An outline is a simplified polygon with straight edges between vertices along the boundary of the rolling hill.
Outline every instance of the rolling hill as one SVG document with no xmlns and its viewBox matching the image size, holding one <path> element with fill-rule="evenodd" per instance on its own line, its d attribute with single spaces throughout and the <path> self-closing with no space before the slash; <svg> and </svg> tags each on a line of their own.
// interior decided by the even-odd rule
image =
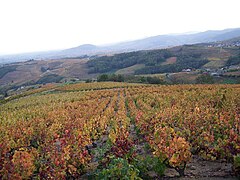
<svg viewBox="0 0 240 180">
<path fill-rule="evenodd" d="M 202 69 L 207 68 L 216 69 L 231 65 L 239 65 L 239 57 L 240 51 L 239 47 L 230 47 L 229 45 L 225 47 L 221 47 L 205 44 L 197 44 L 195 45 L 187 45 L 179 46 L 167 49 L 140 51 L 125 53 L 117 54 L 113 56 L 104 56 L 93 59 L 87 62 L 89 69 L 89 73 L 107 73 L 118 72 L 122 69 L 130 69 L 133 67 L 139 67 L 137 68 L 132 68 L 136 71 L 130 71 L 134 74 L 145 74 L 168 73 L 182 72 L 185 69 Z M 237 62 L 234 64 L 229 64 L 229 59 L 233 59 L 230 57 L 236 57 L 234 61 Z M 174 62 L 169 60 L 174 59 Z"/>
<path fill-rule="evenodd" d="M 187 82 L 192 83 L 195 81 L 185 81 L 185 79 L 190 79 L 197 78 L 200 72 L 208 71 L 208 73 L 223 74 L 222 68 L 225 68 L 224 72 L 229 76 L 234 75 L 238 75 L 240 62 L 240 49 L 237 45 L 239 38 L 235 38 L 230 40 L 213 43 L 206 43 L 191 45 L 178 46 L 166 49 L 146 50 L 122 53 L 109 56 L 99 56 L 88 58 L 73 58 L 49 60 L 33 60 L 22 62 L 8 64 L 0 66 L 0 89 L 17 88 L 28 85 L 49 83 L 54 82 L 66 82 L 72 79 L 79 80 L 96 79 L 99 74 L 106 73 L 114 73 L 124 75 L 140 75 L 142 76 L 147 74 L 173 74 L 180 73 L 170 77 L 182 78 L 181 82 Z M 83 46 L 80 48 L 87 50 L 97 48 L 91 45 Z M 229 70 L 231 73 L 226 70 L 231 66 L 235 66 L 235 70 Z M 169 81 L 170 75 L 164 80 Z M 189 71 L 190 69 L 191 73 L 182 71 Z"/>
</svg>

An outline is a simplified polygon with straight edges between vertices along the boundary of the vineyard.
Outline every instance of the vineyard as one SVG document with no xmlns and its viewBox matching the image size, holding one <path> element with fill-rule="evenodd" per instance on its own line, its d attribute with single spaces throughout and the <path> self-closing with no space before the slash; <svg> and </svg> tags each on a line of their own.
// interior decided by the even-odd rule
<svg viewBox="0 0 240 180">
<path fill-rule="evenodd" d="M 0 179 L 119 179 L 144 179 L 168 177 L 165 172 L 170 169 L 174 170 L 178 176 L 197 177 L 204 177 L 205 173 L 199 174 L 190 173 L 191 163 L 197 159 L 206 162 L 231 164 L 230 171 L 223 176 L 238 177 L 240 170 L 240 85 L 183 85 L 161 86 L 120 83 L 84 83 L 61 86 L 51 86 L 40 91 L 29 92 L 25 95 L 0 105 Z"/>
</svg>

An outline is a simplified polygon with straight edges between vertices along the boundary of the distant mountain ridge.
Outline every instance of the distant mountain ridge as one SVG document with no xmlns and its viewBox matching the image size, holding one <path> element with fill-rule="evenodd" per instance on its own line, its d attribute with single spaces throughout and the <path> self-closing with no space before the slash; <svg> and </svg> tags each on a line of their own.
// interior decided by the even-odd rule
<svg viewBox="0 0 240 180">
<path fill-rule="evenodd" d="M 187 44 L 206 43 L 211 42 L 222 41 L 238 37 L 240 37 L 240 28 L 234 28 L 236 29 L 213 30 L 197 33 L 171 35 L 160 35 L 132 41 L 117 43 L 112 45 L 100 46 L 89 44 L 80 45 L 80 46 L 58 51 L 46 52 L 34 53 L 20 54 L 18 55 L 0 56 L 0 63 L 28 60 L 31 59 L 52 59 L 74 57 L 80 57 L 86 55 L 90 56 L 95 55 L 102 55 L 111 53 L 118 53 L 136 51 L 140 50 L 159 49 L 165 48 Z"/>
</svg>

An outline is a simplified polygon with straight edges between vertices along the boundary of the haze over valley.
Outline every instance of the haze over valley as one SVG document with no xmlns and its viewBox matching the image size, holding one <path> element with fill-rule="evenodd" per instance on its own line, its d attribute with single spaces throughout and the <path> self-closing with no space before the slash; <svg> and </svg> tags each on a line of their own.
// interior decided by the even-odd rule
<svg viewBox="0 0 240 180">
<path fill-rule="evenodd" d="M 234 28 L 236 29 L 215 30 L 211 30 L 203 32 L 198 33 L 186 34 L 185 33 L 176 35 L 170 35 L 170 34 L 154 36 L 142 39 L 113 44 L 109 45 L 105 45 L 99 46 L 91 44 L 84 44 L 79 46 L 66 49 L 62 50 L 54 51 L 38 52 L 10 55 L 0 56 L 0 63 L 4 63 L 24 61 L 31 59 L 41 60 L 48 59 L 69 58 L 85 56 L 104 55 L 116 53 L 136 51 L 142 50 L 159 49 L 167 48 L 187 44 L 191 44 L 213 42 L 222 41 L 238 37 L 240 37 L 240 28 Z"/>
</svg>

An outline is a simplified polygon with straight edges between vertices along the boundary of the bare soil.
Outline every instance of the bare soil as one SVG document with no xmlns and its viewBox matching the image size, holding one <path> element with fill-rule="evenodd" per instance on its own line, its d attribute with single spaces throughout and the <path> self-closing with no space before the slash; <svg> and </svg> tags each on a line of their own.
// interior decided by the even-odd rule
<svg viewBox="0 0 240 180">
<path fill-rule="evenodd" d="M 189 179 L 209 179 L 213 180 L 224 179 L 230 179 L 235 180 L 233 179 L 238 179 L 234 174 L 232 168 L 232 164 L 230 163 L 225 162 L 221 161 L 209 161 L 205 160 L 198 156 L 193 156 L 192 160 L 191 162 L 187 164 L 185 172 L 185 177 L 178 178 L 180 177 L 176 171 L 176 170 L 168 168 L 165 172 L 165 177 L 164 175 L 163 179 Z"/>
</svg>

